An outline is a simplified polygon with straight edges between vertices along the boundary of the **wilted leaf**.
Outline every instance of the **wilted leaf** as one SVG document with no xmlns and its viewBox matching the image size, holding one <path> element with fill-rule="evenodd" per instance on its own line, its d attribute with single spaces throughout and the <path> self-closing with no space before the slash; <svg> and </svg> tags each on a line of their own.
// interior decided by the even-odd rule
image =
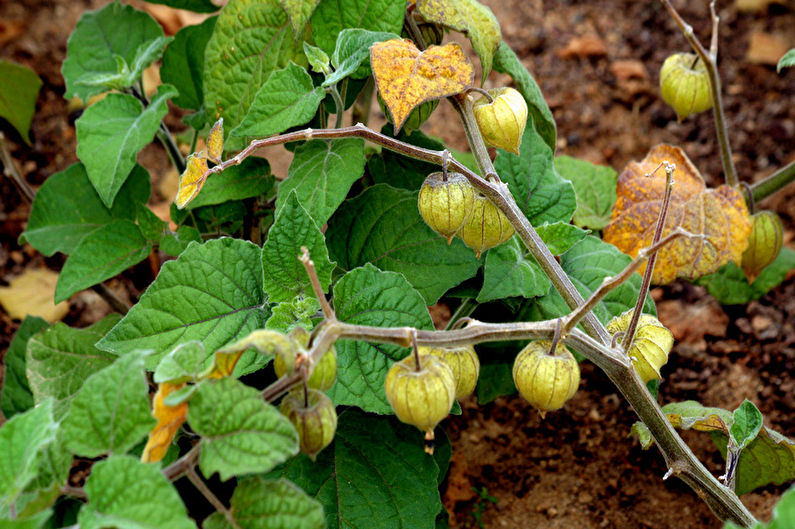
<svg viewBox="0 0 795 529">
<path fill-rule="evenodd" d="M 152 408 L 152 415 L 157 419 L 157 423 L 149 434 L 148 440 L 141 457 L 142 462 L 147 463 L 161 461 L 165 455 L 179 428 L 186 421 L 188 409 L 188 402 L 183 402 L 175 406 L 166 406 L 163 401 L 170 394 L 185 387 L 185 382 L 174 384 L 166 382 L 160 384 L 154 398 Z"/>
<path fill-rule="evenodd" d="M 749 213 L 742 195 L 737 189 L 724 185 L 714 189 L 707 189 L 700 174 L 680 148 L 662 144 L 653 148 L 641 163 L 631 162 L 618 178 L 617 199 L 610 222 L 605 228 L 603 240 L 616 246 L 625 253 L 634 257 L 642 248 L 650 247 L 664 192 L 665 176 L 663 169 L 654 171 L 664 161 L 675 164 L 674 183 L 668 217 L 663 236 L 678 227 L 707 238 L 680 238 L 667 245 L 660 251 L 652 279 L 654 284 L 666 284 L 677 278 L 694 279 L 716 271 L 728 262 L 740 262 L 751 228 Z"/>
<path fill-rule="evenodd" d="M 486 79 L 492 68 L 493 57 L 500 45 L 501 39 L 501 33 L 499 24 L 496 18 L 489 8 L 474 0 L 417 0 L 417 12 L 428 21 L 440 24 L 465 33 L 471 41 L 473 48 L 481 60 L 482 74 L 482 82 Z"/>
<path fill-rule="evenodd" d="M 9 287 L 0 287 L 0 303 L 11 318 L 23 320 L 27 315 L 39 316 L 51 323 L 61 320 L 69 312 L 69 305 L 65 301 L 55 305 L 53 300 L 58 277 L 57 273 L 45 268 L 27 268 L 21 275 L 9 281 Z"/>
<path fill-rule="evenodd" d="M 206 180 L 205 174 L 208 169 L 207 160 L 195 154 L 191 154 L 186 161 L 186 169 L 180 177 L 179 188 L 174 202 L 179 209 L 183 208 L 194 198 L 198 195 Z"/>
<path fill-rule="evenodd" d="M 395 39 L 376 43 L 371 48 L 371 64 L 379 91 L 392 115 L 396 131 L 400 128 L 413 109 L 423 102 L 457 94 L 472 84 L 474 75 L 473 67 L 458 44 L 452 43 L 442 46 L 432 46 L 422 52 L 408 39 Z"/>
<path fill-rule="evenodd" d="M 208 155 L 211 160 L 220 160 L 223 150 L 224 144 L 223 137 L 224 139 L 223 118 L 219 118 L 217 122 L 212 127 L 206 141 L 208 151 Z"/>
</svg>

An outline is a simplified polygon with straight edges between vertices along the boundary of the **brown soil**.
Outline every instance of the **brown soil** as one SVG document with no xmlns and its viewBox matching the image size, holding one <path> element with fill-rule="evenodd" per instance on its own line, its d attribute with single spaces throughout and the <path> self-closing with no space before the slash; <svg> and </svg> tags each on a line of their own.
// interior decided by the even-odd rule
<svg viewBox="0 0 795 529">
<path fill-rule="evenodd" d="M 616 528 L 716 528 L 722 526 L 693 492 L 676 479 L 662 481 L 666 469 L 657 450 L 642 451 L 628 433 L 636 417 L 603 374 L 585 362 L 581 390 L 562 412 L 548 414 L 544 421 L 518 397 L 504 397 L 480 408 L 472 397 L 464 403 L 464 414 L 446 422 L 453 445 L 453 464 L 442 494 L 454 528 L 467 528 L 479 525 L 471 512 L 481 513 L 483 527 Z M 542 0 L 489 0 L 501 24 L 504 37 L 533 72 L 549 102 L 558 125 L 558 152 L 621 168 L 631 159 L 641 159 L 652 145 L 662 142 L 681 144 L 710 185 L 721 184 L 721 167 L 710 112 L 679 122 L 657 94 L 657 72 L 667 54 L 688 49 L 684 39 L 658 3 L 612 0 L 586 2 Z M 706 405 L 733 409 L 746 397 L 758 405 L 766 417 L 766 425 L 792 436 L 795 413 L 795 282 L 793 276 L 764 298 L 747 306 L 722 307 L 698 287 L 678 283 L 655 291 L 660 317 L 677 337 L 661 389 L 661 403 L 695 398 Z M 782 2 L 752 13 L 741 13 L 728 2 L 721 2 L 720 68 L 735 160 L 741 179 L 753 182 L 793 159 L 795 141 L 794 68 L 778 76 L 772 66 L 748 61 L 749 45 L 772 35 L 792 47 L 795 13 Z M 67 38 L 82 12 L 105 3 L 101 0 L 64 1 L 24 0 L 0 3 L 0 56 L 32 67 L 44 80 L 33 124 L 33 147 L 26 147 L 7 126 L 2 129 L 14 141 L 12 153 L 27 181 L 36 188 L 49 176 L 76 161 L 74 117 L 62 96 L 65 88 L 60 74 Z M 30 210 L 8 179 L 0 179 L 0 275 L 4 284 L 27 267 L 61 268 L 62 258 L 45 259 L 29 247 L 18 247 L 17 238 L 24 228 Z M 74 296 L 66 324 L 85 326 L 111 310 L 91 291 Z M 785 241 L 792 248 L 795 219 L 795 187 L 791 186 L 762 205 L 779 213 L 787 227 Z M 466 144 L 460 131 L 449 127 L 451 110 L 443 104 L 426 130 L 460 149 Z M 702 40 L 708 40 L 708 2 L 674 2 Z M 758 517 L 766 519 L 785 486 L 768 486 L 742 498 Z M 722 472 L 722 461 L 706 436 L 685 432 L 685 438 L 716 476 Z M 166 179 L 168 165 L 162 148 L 150 147 L 140 158 L 158 182 Z M 135 297 L 147 283 L 136 280 L 151 273 L 136 271 L 110 283 L 121 295 Z M 0 310 L 0 351 L 4 351 L 19 324 Z M 164 24 L 178 27 L 180 19 L 152 5 Z M 479 498 L 472 487 L 496 497 L 496 502 Z M 487 85 L 505 84 L 506 77 L 494 74 Z M 168 195 L 165 191 L 153 206 L 162 208 Z"/>
</svg>

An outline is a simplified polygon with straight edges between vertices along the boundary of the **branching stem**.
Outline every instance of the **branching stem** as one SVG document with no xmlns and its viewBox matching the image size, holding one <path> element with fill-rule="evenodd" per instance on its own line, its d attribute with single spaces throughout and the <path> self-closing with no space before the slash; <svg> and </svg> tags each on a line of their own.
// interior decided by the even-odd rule
<svg viewBox="0 0 795 529">
<path fill-rule="evenodd" d="M 185 475 L 194 486 L 217 511 L 222 513 L 230 525 L 236 529 L 241 529 L 227 507 L 220 501 L 196 472 L 193 466 L 186 470 Z"/>
<path fill-rule="evenodd" d="M 199 442 L 194 445 L 187 453 L 180 458 L 163 469 L 164 476 L 170 481 L 174 481 L 184 475 L 188 469 L 193 467 L 198 459 L 201 449 L 201 443 Z"/>
</svg>

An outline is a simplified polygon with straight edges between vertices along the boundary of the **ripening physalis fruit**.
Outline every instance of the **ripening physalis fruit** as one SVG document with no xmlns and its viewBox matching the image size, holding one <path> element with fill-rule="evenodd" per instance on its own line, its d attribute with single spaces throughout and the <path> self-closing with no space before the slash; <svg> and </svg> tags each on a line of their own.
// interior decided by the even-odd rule
<svg viewBox="0 0 795 529">
<path fill-rule="evenodd" d="M 483 139 L 487 145 L 497 147 L 518 154 L 527 119 L 528 109 L 525 99 L 517 90 L 509 87 L 491 89 L 487 92 L 494 98 L 491 103 L 484 95 L 475 102 L 472 109 Z"/>
<path fill-rule="evenodd" d="M 751 217 L 752 227 L 748 242 L 748 246 L 742 256 L 741 266 L 750 284 L 758 277 L 762 270 L 776 259 L 781 249 L 783 241 L 783 226 L 781 220 L 773 211 L 760 211 Z"/>
<path fill-rule="evenodd" d="M 402 127 L 407 134 L 419 129 L 425 122 L 437 107 L 439 103 L 439 99 L 427 101 L 415 107 L 406 119 Z M 377 99 L 382 112 L 383 112 L 389 122 L 395 124 L 383 100 L 379 95 Z"/>
<path fill-rule="evenodd" d="M 462 226 L 472 211 L 474 206 L 476 193 L 473 187 L 464 175 L 454 172 L 448 172 L 445 179 L 443 172 L 436 172 L 429 175 L 423 183 L 419 192 L 418 209 L 423 219 L 429 227 L 447 239 L 449 243 Z"/>
<path fill-rule="evenodd" d="M 628 349 L 628 354 L 638 374 L 644 383 L 661 378 L 660 369 L 666 362 L 674 341 L 672 333 L 657 319 L 651 315 L 643 314 L 639 318 L 634 337 Z M 608 323 L 607 328 L 611 335 L 626 331 L 632 317 L 633 309 L 626 312 L 615 318 Z"/>
<path fill-rule="evenodd" d="M 318 453 L 333 440 L 337 425 L 337 414 L 333 403 L 328 396 L 318 390 L 310 389 L 306 392 L 300 386 L 284 397 L 280 406 L 280 411 L 293 425 L 298 433 L 300 450 L 314 461 Z"/>
<path fill-rule="evenodd" d="M 472 345 L 465 345 L 456 347 L 441 347 L 419 346 L 418 351 L 421 356 L 428 355 L 436 356 L 444 360 L 448 365 L 452 371 L 456 383 L 455 392 L 455 398 L 460 399 L 467 396 L 473 392 L 476 386 L 479 374 L 480 366 L 479 359 Z"/>
<path fill-rule="evenodd" d="M 307 387 L 322 391 L 326 391 L 331 388 L 336 380 L 337 374 L 337 355 L 333 344 L 322 356 L 307 380 Z M 291 333 L 289 337 L 296 346 L 292 355 L 278 353 L 274 355 L 274 369 L 277 377 L 282 377 L 293 372 L 295 367 L 297 356 L 305 353 L 309 340 L 309 333 L 302 328 L 296 327 Z"/>
<path fill-rule="evenodd" d="M 514 233 L 514 229 L 507 217 L 488 199 L 482 196 L 476 196 L 471 214 L 456 235 L 468 246 L 473 249 L 479 258 L 482 252 L 506 242 Z"/>
<path fill-rule="evenodd" d="M 449 365 L 439 357 L 429 355 L 419 356 L 419 370 L 414 355 L 410 355 L 401 361 L 395 363 L 388 371 L 385 382 L 385 392 L 388 400 L 398 419 L 405 423 L 413 425 L 426 433 L 426 439 L 433 439 L 433 428 L 448 415 L 455 398 L 456 386 L 454 375 Z"/>
<path fill-rule="evenodd" d="M 212 161 L 219 164 L 223 149 L 223 143 L 224 145 L 223 137 L 224 133 L 223 128 L 223 118 L 220 118 L 213 126 L 206 140 L 208 157 Z"/>
<path fill-rule="evenodd" d="M 518 390 L 523 397 L 544 416 L 546 412 L 560 409 L 577 391 L 580 380 L 580 372 L 578 363 L 571 353 L 560 342 L 556 347 L 554 352 L 550 351 L 552 342 L 548 340 L 540 340 L 529 343 L 516 357 L 513 367 L 513 380 Z"/>
<path fill-rule="evenodd" d="M 674 109 L 680 121 L 689 116 L 713 108 L 708 75 L 705 67 L 696 54 L 688 53 L 678 53 L 670 56 L 664 61 L 660 71 L 660 87 L 663 100 Z"/>
</svg>

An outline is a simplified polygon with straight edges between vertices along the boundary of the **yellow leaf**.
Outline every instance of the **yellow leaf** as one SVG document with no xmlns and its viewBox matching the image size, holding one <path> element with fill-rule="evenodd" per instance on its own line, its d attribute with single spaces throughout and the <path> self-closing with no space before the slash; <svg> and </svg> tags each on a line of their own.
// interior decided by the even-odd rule
<svg viewBox="0 0 795 529">
<path fill-rule="evenodd" d="M 175 203 L 179 209 L 183 209 L 200 191 L 206 180 L 205 174 L 208 169 L 207 160 L 196 154 L 191 154 L 186 161 L 186 169 L 180 177 L 179 188 L 175 199 Z"/>
<path fill-rule="evenodd" d="M 0 303 L 11 318 L 20 320 L 29 315 L 39 316 L 51 323 L 58 321 L 65 317 L 69 310 L 68 302 L 64 301 L 56 305 L 53 300 L 58 277 L 57 273 L 45 268 L 27 269 L 19 276 L 11 280 L 8 287 L 0 287 Z"/>
<path fill-rule="evenodd" d="M 695 279 L 714 272 L 729 262 L 739 263 L 748 243 L 751 226 L 749 213 L 742 195 L 737 189 L 724 185 L 714 189 L 707 189 L 700 174 L 680 148 L 662 144 L 653 148 L 642 162 L 630 162 L 617 180 L 617 199 L 610 222 L 605 228 L 603 240 L 614 245 L 623 252 L 634 257 L 642 249 L 650 246 L 661 206 L 665 184 L 664 170 L 654 171 L 664 160 L 676 166 L 670 207 L 663 235 L 667 234 L 679 226 L 691 233 L 706 238 L 678 238 L 661 249 L 651 281 L 656 284 L 666 284 L 677 278 Z"/>
<path fill-rule="evenodd" d="M 152 415 L 159 421 L 149 434 L 148 440 L 141 457 L 142 462 L 147 463 L 161 461 L 165 455 L 180 426 L 185 422 L 188 410 L 188 402 L 183 402 L 175 406 L 166 406 L 163 402 L 166 397 L 185 386 L 185 382 L 175 384 L 166 382 L 160 384 L 154 398 Z"/>
<path fill-rule="evenodd" d="M 423 52 L 419 51 L 412 41 L 404 39 L 394 39 L 374 44 L 371 48 L 371 64 L 379 91 L 392 116 L 396 131 L 400 129 L 412 110 L 423 102 L 457 94 L 473 84 L 474 69 L 458 44 L 452 43 L 441 46 L 431 46 Z"/>
<path fill-rule="evenodd" d="M 223 140 L 224 131 L 223 130 L 223 118 L 220 118 L 213 126 L 207 138 L 208 157 L 215 162 L 219 161 L 222 154 L 224 141 Z"/>
</svg>

